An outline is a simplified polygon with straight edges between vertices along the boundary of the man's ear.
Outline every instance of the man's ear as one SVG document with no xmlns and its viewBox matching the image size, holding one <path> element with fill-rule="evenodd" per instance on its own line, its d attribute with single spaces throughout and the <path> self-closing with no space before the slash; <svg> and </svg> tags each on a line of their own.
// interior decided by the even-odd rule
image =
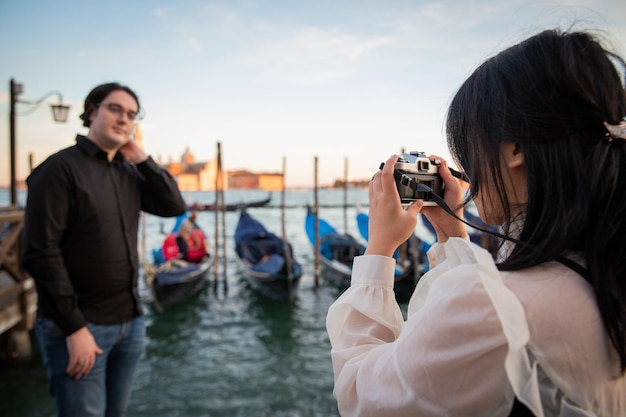
<svg viewBox="0 0 626 417">
<path fill-rule="evenodd" d="M 502 155 L 509 169 L 517 168 L 523 166 L 524 161 L 524 157 L 518 142 L 503 142 L 501 146 Z"/>
<path fill-rule="evenodd" d="M 95 117 L 96 106 L 93 104 L 89 104 L 88 111 L 86 112 L 87 118 L 88 123 L 91 124 L 91 123 Z"/>
</svg>

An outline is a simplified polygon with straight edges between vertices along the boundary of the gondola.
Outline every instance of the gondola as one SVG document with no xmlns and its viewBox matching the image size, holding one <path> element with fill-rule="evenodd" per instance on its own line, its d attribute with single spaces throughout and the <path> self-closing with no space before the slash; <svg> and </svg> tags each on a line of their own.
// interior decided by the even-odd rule
<svg viewBox="0 0 626 417">
<path fill-rule="evenodd" d="M 226 204 L 224 207 L 224 211 L 237 211 L 245 207 L 249 208 L 252 207 L 262 207 L 267 206 L 270 202 L 272 196 L 270 192 L 265 199 L 255 201 Z M 215 204 L 206 204 L 194 203 L 189 206 L 189 210 L 206 211 L 214 211 L 216 207 Z"/>
<path fill-rule="evenodd" d="M 395 251 L 393 256 L 396 261 L 396 266 L 394 272 L 394 291 L 396 299 L 399 303 L 406 303 L 410 300 L 419 279 L 423 274 L 428 261 L 425 253 L 427 249 L 428 245 L 423 242 L 413 233 L 410 238 L 406 241 Z M 359 231 L 362 237 L 367 241 L 369 237 L 368 228 L 369 215 L 359 212 L 356 218 Z"/>
<path fill-rule="evenodd" d="M 160 312 L 168 308 L 185 301 L 200 292 L 208 282 L 208 275 L 214 263 L 214 255 L 209 255 L 204 257 L 200 263 L 191 263 L 180 260 L 173 260 L 157 266 L 146 272 L 146 282 L 151 291 L 152 297 L 152 302 L 158 312 Z"/>
<path fill-rule="evenodd" d="M 319 247 L 323 278 L 332 284 L 340 288 L 347 288 L 350 284 L 353 263 L 354 257 L 363 254 L 365 247 L 356 238 L 349 234 L 339 234 L 333 226 L 325 220 L 319 217 L 319 233 L 320 245 Z M 305 231 L 310 242 L 315 248 L 315 228 L 316 216 L 312 209 L 308 206 L 305 221 Z"/>
<path fill-rule="evenodd" d="M 157 311 L 161 312 L 173 306 L 181 303 L 192 297 L 202 290 L 208 282 L 208 275 L 213 266 L 215 258 L 213 254 L 207 254 L 197 263 L 188 262 L 177 258 L 177 246 L 175 241 L 177 232 L 187 215 L 179 216 L 171 233 L 165 239 L 161 248 L 153 250 L 154 263 L 150 265 L 144 265 L 145 282 L 151 293 L 151 301 Z"/>
<path fill-rule="evenodd" d="M 282 238 L 270 232 L 257 220 L 250 215 L 246 209 L 241 209 L 240 216 L 236 228 L 234 237 L 236 258 L 246 279 L 252 287 L 267 296 L 282 301 L 291 301 L 294 296 L 303 272 L 301 264 L 295 260 L 291 245 L 286 243 Z"/>
</svg>

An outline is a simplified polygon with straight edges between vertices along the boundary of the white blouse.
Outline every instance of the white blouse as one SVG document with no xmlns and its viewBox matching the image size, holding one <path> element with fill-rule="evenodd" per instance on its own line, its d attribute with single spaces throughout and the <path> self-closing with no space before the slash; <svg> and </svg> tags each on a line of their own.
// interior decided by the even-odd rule
<svg viewBox="0 0 626 417">
<path fill-rule="evenodd" d="M 626 378 L 619 375 L 618 360 L 603 328 L 592 289 L 582 277 L 560 263 L 551 262 L 521 271 L 499 272 L 487 251 L 464 239 L 454 238 L 443 244 L 436 244 L 428 253 L 432 269 L 422 277 L 408 306 L 408 318 L 404 320 L 393 291 L 395 260 L 383 256 L 367 255 L 355 258 L 351 286 L 329 309 L 327 319 L 335 381 L 334 395 L 342 416 L 402 417 L 409 416 L 508 416 L 516 395 L 537 416 L 626 416 Z"/>
</svg>

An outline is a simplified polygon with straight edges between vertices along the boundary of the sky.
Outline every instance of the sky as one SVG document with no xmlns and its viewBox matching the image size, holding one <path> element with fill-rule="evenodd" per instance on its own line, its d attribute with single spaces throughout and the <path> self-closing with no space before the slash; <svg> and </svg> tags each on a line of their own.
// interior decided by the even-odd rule
<svg viewBox="0 0 626 417">
<path fill-rule="evenodd" d="M 533 1 L 481 0 L 422 1 L 418 0 L 274 0 L 147 0 L 69 1 L 0 0 L 0 187 L 9 185 L 9 83 L 12 78 L 23 85 L 21 100 L 36 101 L 50 92 L 59 92 L 71 108 L 68 123 L 54 123 L 49 106 L 58 100 L 54 94 L 37 106 L 19 104 L 16 124 L 17 178 L 24 179 L 29 170 L 28 155 L 32 153 L 35 166 L 57 150 L 74 144 L 76 133 L 87 134 L 78 117 L 87 93 L 97 85 L 115 80 L 135 90 L 147 115 L 141 123 L 145 149 L 158 162 L 178 161 L 188 147 L 200 162 L 215 158 L 220 142 L 223 170 L 247 169 L 256 172 L 282 172 L 284 164 L 287 187 L 314 186 L 317 159 L 317 181 L 322 186 L 343 178 L 369 179 L 383 161 L 404 149 L 449 157 L 444 138 L 445 111 L 454 93 L 474 69 L 487 58 L 537 32 L 551 28 L 591 30 L 603 36 L 609 49 L 626 56 L 626 0 Z"/>
</svg>

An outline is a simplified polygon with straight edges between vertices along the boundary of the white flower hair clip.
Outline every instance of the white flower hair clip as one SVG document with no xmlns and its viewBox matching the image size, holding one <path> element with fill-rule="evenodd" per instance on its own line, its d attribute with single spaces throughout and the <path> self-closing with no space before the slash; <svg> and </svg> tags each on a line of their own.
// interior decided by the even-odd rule
<svg viewBox="0 0 626 417">
<path fill-rule="evenodd" d="M 607 131 L 607 136 L 609 143 L 616 139 L 626 140 L 626 122 L 622 121 L 617 125 L 612 125 L 604 121 L 604 125 Z"/>
</svg>

